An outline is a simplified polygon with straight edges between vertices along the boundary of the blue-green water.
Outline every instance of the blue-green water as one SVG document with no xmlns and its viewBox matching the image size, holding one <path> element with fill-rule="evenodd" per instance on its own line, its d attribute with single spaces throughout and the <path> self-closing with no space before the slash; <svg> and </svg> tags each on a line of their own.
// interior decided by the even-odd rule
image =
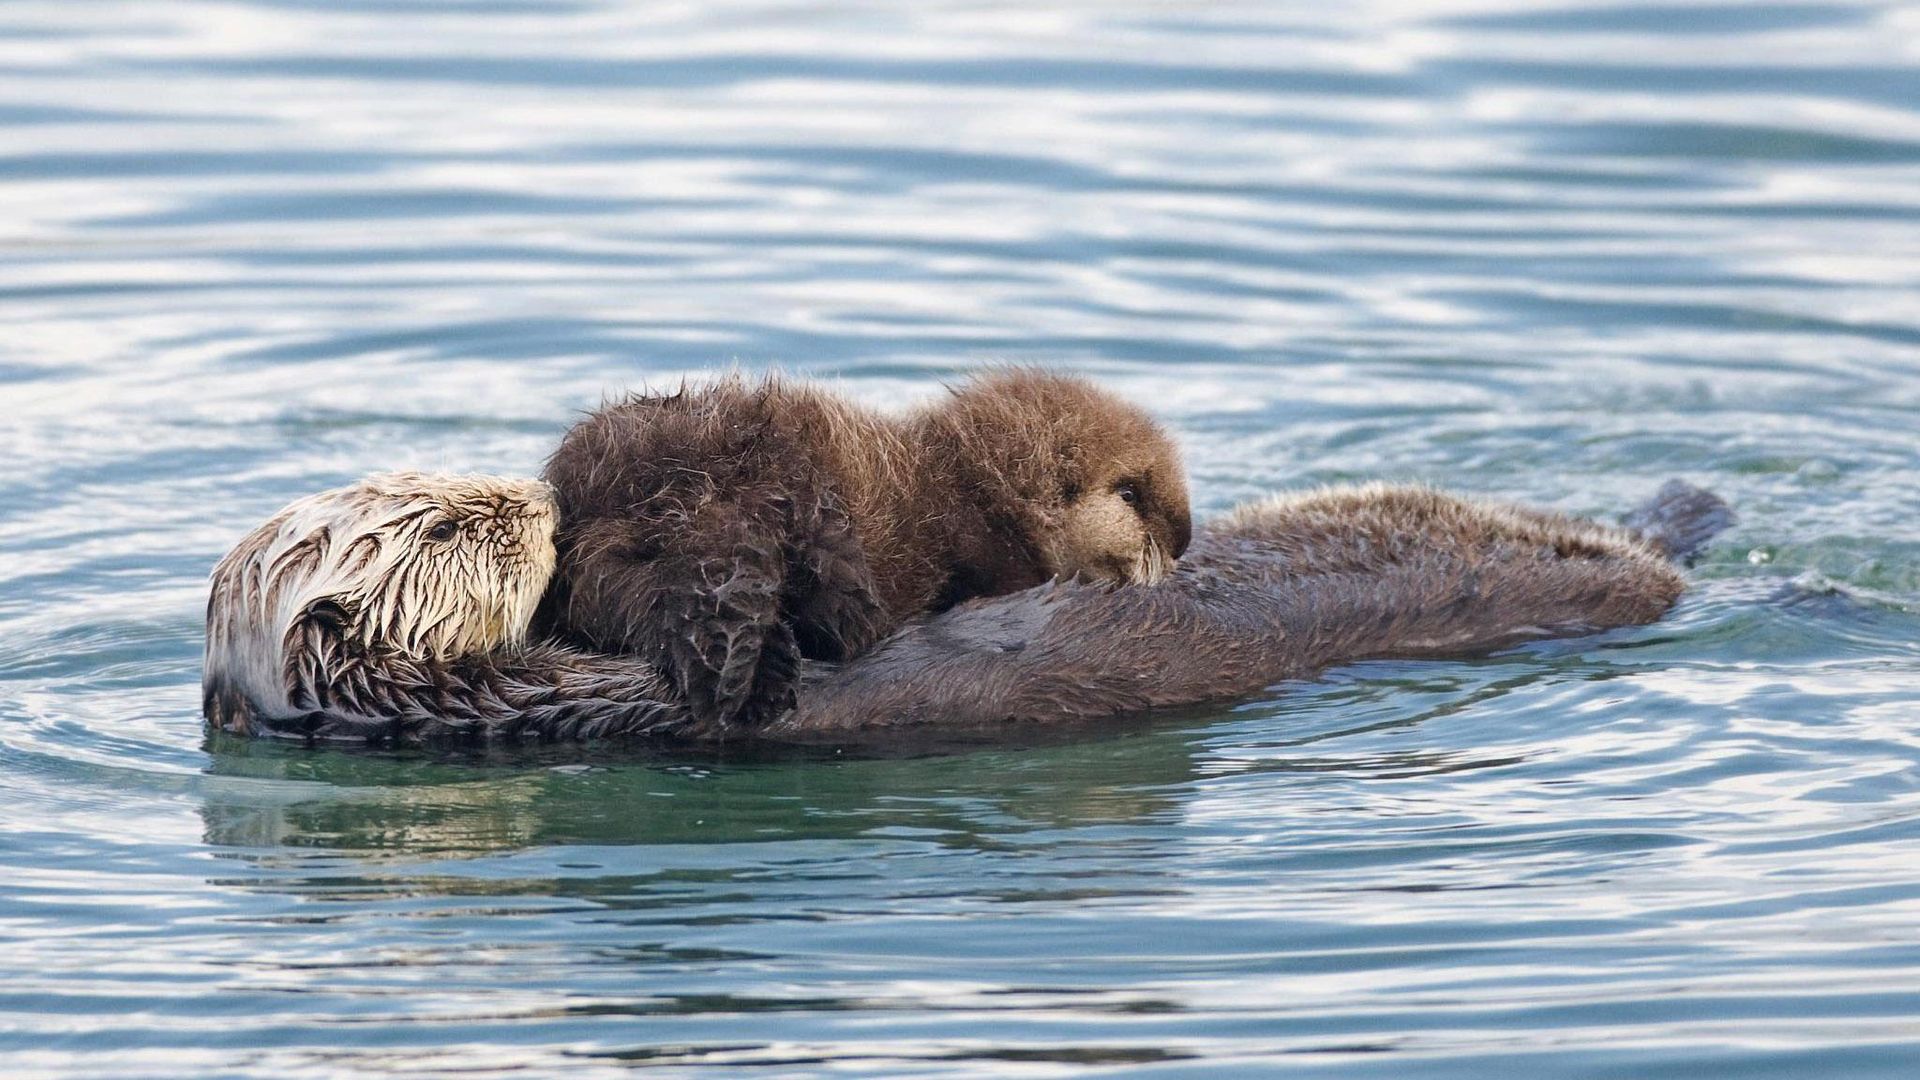
<svg viewBox="0 0 1920 1080">
<path fill-rule="evenodd" d="M 1268 4 L 688 4 L 46 0 L 0 8 L 0 1073 L 28 1075 L 712 1075 L 1252 1075 L 1286 1068 L 1340 1077 L 1910 1077 L 1920 1070 L 1920 12 L 1880 3 Z M 1181 435 L 1205 510 L 1272 488 L 1360 477 L 1415 478 L 1592 513 L 1622 509 L 1674 474 L 1724 492 L 1744 519 L 1697 571 L 1698 589 L 1666 624 L 1467 663 L 1359 665 L 1245 704 L 1065 739 L 916 757 L 650 760 L 603 749 L 436 759 L 206 740 L 196 710 L 204 573 L 230 542 L 287 499 L 383 467 L 532 471 L 574 412 L 623 387 L 734 363 L 820 373 L 873 403 L 905 402 L 989 358 L 1070 364 L 1155 407 Z"/>
</svg>

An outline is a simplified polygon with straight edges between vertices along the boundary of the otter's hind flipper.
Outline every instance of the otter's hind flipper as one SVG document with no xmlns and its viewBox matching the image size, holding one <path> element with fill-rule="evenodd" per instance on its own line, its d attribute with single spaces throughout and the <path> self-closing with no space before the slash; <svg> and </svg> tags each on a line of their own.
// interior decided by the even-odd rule
<svg viewBox="0 0 1920 1080">
<path fill-rule="evenodd" d="M 1626 516 L 1621 522 L 1676 562 L 1690 563 L 1713 537 L 1733 525 L 1738 520 L 1729 505 L 1718 495 L 1678 479 L 1672 479 L 1662 486 L 1653 498 Z"/>
</svg>

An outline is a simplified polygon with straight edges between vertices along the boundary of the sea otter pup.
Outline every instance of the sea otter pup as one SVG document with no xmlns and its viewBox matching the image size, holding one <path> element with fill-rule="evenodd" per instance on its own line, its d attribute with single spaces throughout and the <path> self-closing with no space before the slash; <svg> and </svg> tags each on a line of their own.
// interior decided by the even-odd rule
<svg viewBox="0 0 1920 1080">
<path fill-rule="evenodd" d="M 880 415 L 816 386 L 772 376 L 754 382 L 738 376 L 664 396 L 634 396 L 589 415 L 567 433 L 545 470 L 560 503 L 559 566 L 540 629 L 576 646 L 644 658 L 657 666 L 696 715 L 752 727 L 790 709 L 801 659 L 847 660 L 914 616 L 1062 578 L 1151 584 L 1164 578 L 1191 538 L 1184 473 L 1172 441 L 1145 412 L 1076 377 L 1025 369 L 999 369 L 957 387 L 935 404 L 901 415 Z"/>
<path fill-rule="evenodd" d="M 1655 621 L 1684 588 L 1672 560 L 1686 557 L 1732 520 L 1724 503 L 1707 492 L 1674 482 L 1622 529 L 1403 486 L 1341 489 L 1253 504 L 1206 528 L 1166 583 L 1154 588 L 1062 582 L 968 604 L 909 627 L 850 664 L 809 670 L 793 712 L 744 734 L 767 739 L 847 742 L 906 725 L 948 727 L 1103 718 L 1155 707 L 1230 699 L 1340 663 L 1370 658 L 1465 656 L 1531 639 Z M 521 642 L 551 554 L 552 511 L 542 486 L 521 481 L 406 475 L 376 479 L 298 502 L 247 537 L 214 571 L 209 607 L 204 709 L 212 725 L 244 733 L 403 741 L 453 737 L 564 739 L 648 735 L 688 742 L 741 736 L 739 729 L 688 710 L 647 662 Z"/>
</svg>

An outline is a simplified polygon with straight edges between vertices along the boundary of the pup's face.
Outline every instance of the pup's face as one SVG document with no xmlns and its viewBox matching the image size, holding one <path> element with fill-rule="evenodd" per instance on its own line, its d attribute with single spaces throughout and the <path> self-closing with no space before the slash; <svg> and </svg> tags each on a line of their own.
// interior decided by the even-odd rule
<svg viewBox="0 0 1920 1080">
<path fill-rule="evenodd" d="M 1126 448 L 1114 444 L 1075 467 L 1062 493 L 1056 536 L 1049 550 L 1056 576 L 1153 585 L 1164 579 L 1191 542 L 1191 519 L 1184 473 L 1171 443 L 1150 421 L 1129 426 Z"/>
<path fill-rule="evenodd" d="M 374 652 L 443 660 L 523 643 L 534 610 L 555 565 L 553 535 L 557 516 L 551 489 L 544 482 L 496 477 L 399 473 L 381 475 L 295 502 L 248 538 L 215 569 L 211 609 L 256 634 L 279 635 L 317 605 L 329 605 L 345 636 Z"/>
<path fill-rule="evenodd" d="M 1191 519 L 1184 471 L 1176 445 L 1145 411 L 1083 378 L 1028 367 L 989 370 L 956 389 L 935 415 L 947 423 L 958 453 L 980 458 L 1026 518 L 1030 541 L 1049 575 L 1152 585 L 1165 578 L 1191 540 Z"/>
</svg>

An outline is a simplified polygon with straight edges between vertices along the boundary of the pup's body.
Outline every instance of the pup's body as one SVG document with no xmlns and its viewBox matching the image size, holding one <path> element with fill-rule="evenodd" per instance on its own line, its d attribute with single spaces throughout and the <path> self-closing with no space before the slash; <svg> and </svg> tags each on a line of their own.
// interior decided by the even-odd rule
<svg viewBox="0 0 1920 1080">
<path fill-rule="evenodd" d="M 559 567 L 540 628 L 573 645 L 645 659 L 657 665 L 697 715 L 749 727 L 790 708 L 801 659 L 847 660 L 915 616 L 1064 577 L 1149 583 L 1164 577 L 1191 538 L 1185 483 L 1174 445 L 1145 413 L 1077 378 L 1011 369 L 971 381 L 930 407 L 895 417 L 861 408 L 817 386 L 774 378 L 753 382 L 737 377 L 671 395 L 633 397 L 590 415 L 567 434 L 545 471 L 560 504 Z"/>
</svg>

